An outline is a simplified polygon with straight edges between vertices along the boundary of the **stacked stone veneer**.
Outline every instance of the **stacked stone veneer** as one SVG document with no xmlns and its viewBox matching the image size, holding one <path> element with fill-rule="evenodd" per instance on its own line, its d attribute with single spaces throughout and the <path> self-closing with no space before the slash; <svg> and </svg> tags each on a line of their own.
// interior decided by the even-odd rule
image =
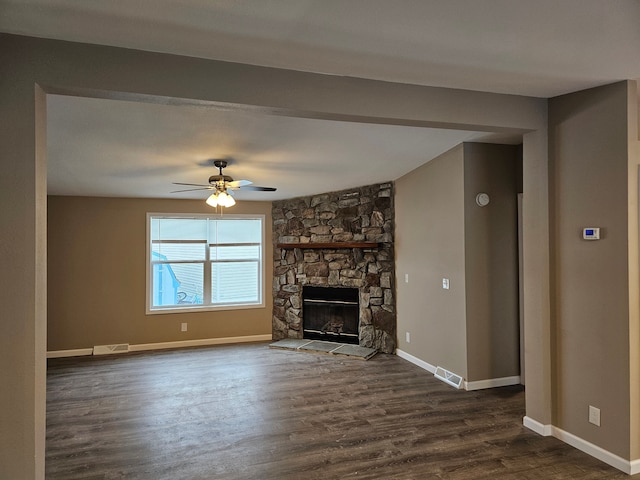
<svg viewBox="0 0 640 480">
<path fill-rule="evenodd" d="M 273 339 L 303 338 L 302 321 L 302 289 L 303 285 L 349 287 L 359 288 L 359 344 L 388 353 L 393 353 L 396 345 L 396 325 L 393 232 L 394 226 L 393 183 L 385 183 L 337 192 L 273 202 L 274 280 Z M 330 242 L 379 242 L 378 248 L 307 248 L 313 244 Z M 296 248 L 277 248 L 278 243 L 296 244 Z"/>
</svg>

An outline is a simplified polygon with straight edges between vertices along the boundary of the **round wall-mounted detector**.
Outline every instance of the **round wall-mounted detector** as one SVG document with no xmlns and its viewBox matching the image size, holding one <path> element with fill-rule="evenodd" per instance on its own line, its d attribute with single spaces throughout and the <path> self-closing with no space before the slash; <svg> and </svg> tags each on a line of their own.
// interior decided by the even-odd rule
<svg viewBox="0 0 640 480">
<path fill-rule="evenodd" d="M 483 207 L 489 204 L 490 200 L 489 194 L 485 193 L 478 193 L 476 197 L 476 202 L 478 206 Z"/>
</svg>

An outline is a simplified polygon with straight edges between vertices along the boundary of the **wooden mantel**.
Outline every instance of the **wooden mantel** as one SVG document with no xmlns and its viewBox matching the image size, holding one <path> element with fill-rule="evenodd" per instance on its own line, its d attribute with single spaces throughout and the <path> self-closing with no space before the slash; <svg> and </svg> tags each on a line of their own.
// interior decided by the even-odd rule
<svg viewBox="0 0 640 480">
<path fill-rule="evenodd" d="M 292 249 L 296 248 L 305 249 L 346 249 L 353 248 L 372 249 L 376 249 L 380 247 L 380 242 L 330 242 L 322 243 L 318 242 L 316 243 L 280 243 L 276 244 L 276 248 L 287 249 Z"/>
</svg>

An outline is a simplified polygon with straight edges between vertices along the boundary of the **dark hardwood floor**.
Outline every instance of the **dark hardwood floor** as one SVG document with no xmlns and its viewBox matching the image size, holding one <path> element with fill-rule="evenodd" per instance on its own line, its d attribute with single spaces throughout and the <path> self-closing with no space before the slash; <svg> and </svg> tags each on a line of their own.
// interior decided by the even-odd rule
<svg viewBox="0 0 640 480">
<path fill-rule="evenodd" d="M 316 354 L 269 349 L 267 344 L 239 345 L 48 361 L 46 479 L 187 479 L 404 479 L 625 479 L 632 478 L 553 438 L 538 436 L 522 426 L 524 395 L 519 386 L 472 392 L 456 391 L 421 369 L 393 355 L 378 355 L 366 361 Z"/>
</svg>

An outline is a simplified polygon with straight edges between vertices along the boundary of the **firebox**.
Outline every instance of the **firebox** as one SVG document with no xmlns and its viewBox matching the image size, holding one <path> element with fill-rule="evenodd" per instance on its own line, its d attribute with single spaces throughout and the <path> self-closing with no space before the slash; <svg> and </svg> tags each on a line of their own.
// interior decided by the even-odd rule
<svg viewBox="0 0 640 480">
<path fill-rule="evenodd" d="M 317 286 L 304 286 L 302 295 L 303 299 L 303 310 L 302 314 L 304 338 L 354 344 L 359 344 L 359 290 L 355 288 L 321 287 Z"/>
</svg>

